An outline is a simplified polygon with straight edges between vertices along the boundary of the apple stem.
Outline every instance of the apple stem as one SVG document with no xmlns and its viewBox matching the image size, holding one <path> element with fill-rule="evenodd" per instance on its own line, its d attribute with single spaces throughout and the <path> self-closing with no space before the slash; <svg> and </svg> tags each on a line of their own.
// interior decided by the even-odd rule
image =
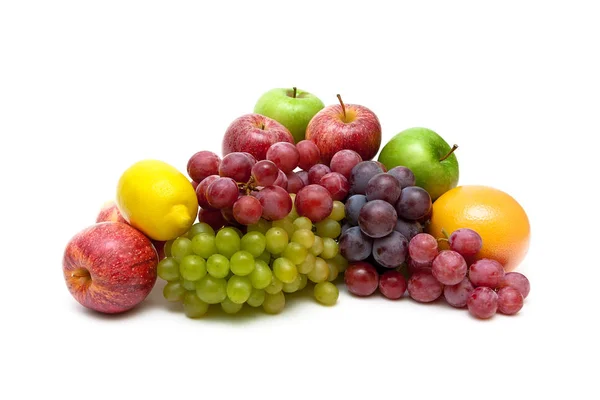
<svg viewBox="0 0 600 400">
<path fill-rule="evenodd" d="M 458 149 L 458 145 L 454 144 L 450 151 L 438 161 L 443 161 L 449 157 L 454 151 Z"/>
<path fill-rule="evenodd" d="M 340 94 L 338 94 L 336 95 L 341 105 L 344 117 L 344 120 L 346 120 L 346 111 L 344 102 L 343 102 Z"/>
<path fill-rule="evenodd" d="M 297 87 L 293 87 L 293 98 L 296 98 L 297 94 Z"/>
</svg>

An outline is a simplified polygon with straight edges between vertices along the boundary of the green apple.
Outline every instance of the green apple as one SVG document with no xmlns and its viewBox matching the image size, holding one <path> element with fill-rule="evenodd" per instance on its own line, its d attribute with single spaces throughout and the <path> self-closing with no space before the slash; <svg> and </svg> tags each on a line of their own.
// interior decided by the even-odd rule
<svg viewBox="0 0 600 400">
<path fill-rule="evenodd" d="M 305 134 L 307 126 L 310 121 L 315 114 L 324 108 L 324 104 L 319 98 L 308 92 L 299 90 L 295 87 L 291 89 L 285 88 L 279 88 L 273 89 L 263 94 L 257 102 L 254 109 L 254 113 L 260 114 L 276 120 L 287 128 L 291 133 L 296 143 L 305 139 Z"/>
<path fill-rule="evenodd" d="M 447 191 L 457 186 L 459 177 L 459 165 L 455 154 L 456 144 L 451 148 L 445 140 L 435 132 L 427 128 L 415 127 L 403 131 L 391 138 L 381 151 L 378 159 L 388 170 L 397 166 L 405 166 L 412 170 L 416 179 L 416 185 L 421 187 L 428 191 L 432 199 L 435 200 Z"/>
</svg>

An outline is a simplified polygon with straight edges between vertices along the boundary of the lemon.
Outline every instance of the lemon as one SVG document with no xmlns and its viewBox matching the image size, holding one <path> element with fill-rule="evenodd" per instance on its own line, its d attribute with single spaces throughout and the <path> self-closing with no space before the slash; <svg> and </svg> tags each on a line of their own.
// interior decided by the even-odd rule
<svg viewBox="0 0 600 400">
<path fill-rule="evenodd" d="M 134 164 L 123 173 L 118 182 L 116 200 L 119 209 L 123 216 L 129 223 L 152 239 L 162 241 L 174 239 L 189 230 L 196 218 L 198 210 L 198 203 L 195 191 L 189 180 L 182 173 L 172 166 L 164 162 L 156 160 L 143 160 Z"/>
</svg>

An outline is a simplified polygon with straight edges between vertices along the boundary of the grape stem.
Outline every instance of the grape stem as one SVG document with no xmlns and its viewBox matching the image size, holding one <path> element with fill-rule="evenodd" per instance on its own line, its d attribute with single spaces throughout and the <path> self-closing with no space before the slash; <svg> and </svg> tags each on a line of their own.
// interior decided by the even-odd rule
<svg viewBox="0 0 600 400">
<path fill-rule="evenodd" d="M 336 95 L 341 105 L 344 117 L 344 122 L 346 122 L 346 111 L 344 102 L 343 102 L 340 94 L 338 94 Z"/>
<path fill-rule="evenodd" d="M 296 98 L 297 94 L 297 87 L 293 87 L 293 98 Z"/>
<path fill-rule="evenodd" d="M 441 233 L 445 236 L 445 240 L 448 240 L 450 235 L 448 233 L 443 227 L 441 230 Z"/>
<path fill-rule="evenodd" d="M 449 157 L 454 151 L 458 149 L 458 145 L 454 144 L 453 146 L 448 153 L 439 160 L 440 162 L 443 161 Z"/>
</svg>

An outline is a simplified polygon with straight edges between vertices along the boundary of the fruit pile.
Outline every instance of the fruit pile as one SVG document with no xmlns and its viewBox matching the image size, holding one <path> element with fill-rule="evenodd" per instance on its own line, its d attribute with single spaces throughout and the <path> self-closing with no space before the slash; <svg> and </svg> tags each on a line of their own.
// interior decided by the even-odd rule
<svg viewBox="0 0 600 400">
<path fill-rule="evenodd" d="M 529 280 L 513 270 L 528 251 L 529 229 L 528 217 L 516 201 L 503 192 L 483 187 L 458 187 L 457 145 L 450 147 L 436 132 L 423 128 L 411 128 L 391 138 L 374 161 L 383 139 L 378 117 L 367 107 L 342 102 L 327 107 L 310 93 L 293 88 L 268 91 L 258 100 L 253 113 L 236 118 L 227 128 L 222 141 L 222 156 L 206 149 L 193 154 L 187 162 L 187 177 L 169 164 L 156 160 L 143 160 L 133 164 L 119 178 L 115 200 L 102 207 L 95 224 L 77 233 L 67 244 L 63 259 L 63 274 L 70 293 L 84 306 L 103 313 L 120 313 L 139 305 L 154 287 L 157 276 L 166 281 L 162 294 L 168 302 L 180 303 L 189 318 L 203 317 L 213 306 L 235 315 L 246 305 L 273 315 L 282 311 L 291 293 L 310 290 L 318 303 L 333 306 L 340 295 L 336 282 L 342 278 L 351 295 L 368 296 L 379 290 L 387 299 L 399 299 L 407 295 L 418 302 L 431 302 L 443 297 L 452 307 L 465 308 L 477 318 L 489 318 L 497 312 L 509 315 L 519 312 L 529 291 Z"/>
</svg>

